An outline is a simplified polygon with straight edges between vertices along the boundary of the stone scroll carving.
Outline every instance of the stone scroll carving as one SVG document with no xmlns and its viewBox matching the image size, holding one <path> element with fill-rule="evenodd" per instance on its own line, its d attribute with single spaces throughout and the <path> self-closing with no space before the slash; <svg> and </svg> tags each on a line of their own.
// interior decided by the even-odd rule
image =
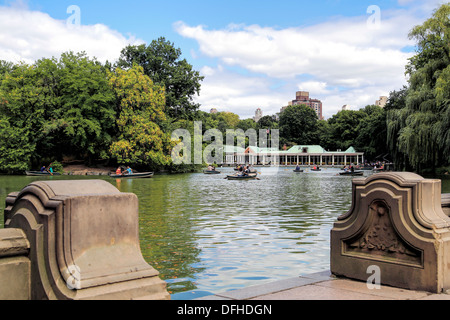
<svg viewBox="0 0 450 320">
<path fill-rule="evenodd" d="M 19 192 L 10 194 L 6 199 L 5 218 L 5 228 L 14 228 L 23 230 L 30 244 L 29 257 L 31 264 L 31 300 L 48 299 L 67 300 L 92 299 L 110 299 L 114 300 L 131 299 L 170 299 L 165 282 L 158 277 L 159 272 L 145 262 L 140 251 L 138 217 L 138 198 L 133 194 L 121 193 L 111 184 L 103 180 L 83 180 L 79 181 L 38 181 L 32 183 Z"/>
<path fill-rule="evenodd" d="M 425 179 L 417 174 L 404 172 L 376 173 L 368 178 L 354 179 L 352 185 L 352 205 L 349 211 L 338 218 L 331 231 L 331 272 L 336 275 L 366 281 L 370 275 L 366 272 L 369 267 L 375 265 L 381 269 L 381 283 L 408 289 L 440 292 L 450 288 L 450 219 L 444 212 L 441 205 L 441 180 Z"/>
</svg>

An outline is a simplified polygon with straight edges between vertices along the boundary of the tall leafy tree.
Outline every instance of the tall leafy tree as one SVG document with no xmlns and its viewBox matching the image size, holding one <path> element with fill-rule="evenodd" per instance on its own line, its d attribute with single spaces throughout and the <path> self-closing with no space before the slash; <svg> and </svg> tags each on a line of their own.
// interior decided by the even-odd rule
<svg viewBox="0 0 450 320">
<path fill-rule="evenodd" d="M 28 169 L 33 159 L 37 143 L 43 136 L 41 128 L 44 120 L 42 116 L 45 106 L 41 98 L 44 93 L 41 87 L 37 85 L 39 79 L 35 67 L 25 64 L 19 64 L 0 75 L 0 138 L 2 142 L 0 149 L 0 171 L 12 173 Z"/>
<path fill-rule="evenodd" d="M 364 152 L 366 158 L 371 160 L 380 159 L 382 160 L 388 157 L 388 149 L 386 143 L 387 138 L 386 119 L 386 113 L 384 109 L 375 105 L 370 105 L 360 110 L 364 115 L 361 119 L 356 131 L 357 131 L 357 135 L 354 146 L 358 151 Z"/>
<path fill-rule="evenodd" d="M 62 54 L 55 66 L 48 58 L 37 62 L 37 66 L 41 71 L 40 78 L 43 87 L 54 86 L 56 96 L 53 100 L 57 104 L 52 113 L 46 112 L 48 121 L 44 129 L 52 134 L 52 144 L 58 152 L 60 157 L 64 154 L 72 154 L 91 161 L 97 158 L 106 159 L 108 156 L 106 152 L 107 148 L 111 143 L 114 125 L 115 114 L 112 106 L 115 100 L 113 90 L 109 87 L 106 69 L 96 59 L 91 59 L 84 53 L 67 52 Z"/>
<path fill-rule="evenodd" d="M 335 149 L 345 150 L 352 146 L 356 146 L 356 139 L 358 135 L 358 127 L 361 120 L 365 115 L 362 111 L 342 110 L 336 114 L 331 117 L 328 121 L 331 128 L 331 138 L 334 143 Z"/>
<path fill-rule="evenodd" d="M 327 150 L 335 150 L 335 144 L 332 138 L 332 130 L 330 125 L 327 120 L 318 120 L 317 125 L 317 140 L 318 138 L 317 144 L 318 144 Z"/>
<path fill-rule="evenodd" d="M 317 139 L 316 133 L 317 131 L 317 116 L 314 110 L 304 105 L 293 105 L 288 107 L 281 113 L 279 122 L 280 136 L 280 140 L 281 144 L 295 144 L 306 145 L 315 143 Z"/>
<path fill-rule="evenodd" d="M 201 82 L 204 79 L 198 71 L 193 70 L 193 66 L 188 63 L 186 59 L 181 58 L 182 53 L 179 48 L 175 48 L 174 44 L 162 37 L 154 40 L 148 45 L 128 46 L 122 50 L 120 58 L 117 64 L 119 68 L 126 69 L 130 68 L 135 64 L 140 65 L 143 69 L 145 74 L 151 78 L 154 83 L 165 88 L 166 96 L 166 114 L 170 117 L 188 119 L 192 119 L 195 111 L 199 108 L 199 104 L 194 101 L 194 97 L 200 93 Z"/>
<path fill-rule="evenodd" d="M 450 4 L 444 4 L 435 11 L 432 16 L 422 24 L 413 28 L 409 36 L 417 42 L 417 54 L 410 59 L 409 63 L 406 67 L 406 71 L 409 76 L 409 86 L 403 108 L 395 109 L 388 111 L 388 131 L 389 137 L 395 137 L 397 143 L 396 147 L 410 165 L 416 170 L 421 171 L 450 163 L 450 51 Z"/>
<path fill-rule="evenodd" d="M 164 121 L 166 118 L 164 111 L 165 101 L 165 91 L 163 87 L 154 84 L 152 80 L 143 73 L 143 68 L 135 64 L 131 69 L 125 70 L 118 68 L 114 72 L 110 74 L 109 80 L 117 98 L 117 125 L 119 133 L 117 140 L 113 142 L 110 148 L 111 155 L 121 164 L 128 164 L 143 168 L 155 169 L 164 166 L 171 164 L 171 158 L 170 153 L 174 143 L 172 142 L 169 134 L 163 132 L 158 124 Z"/>
</svg>

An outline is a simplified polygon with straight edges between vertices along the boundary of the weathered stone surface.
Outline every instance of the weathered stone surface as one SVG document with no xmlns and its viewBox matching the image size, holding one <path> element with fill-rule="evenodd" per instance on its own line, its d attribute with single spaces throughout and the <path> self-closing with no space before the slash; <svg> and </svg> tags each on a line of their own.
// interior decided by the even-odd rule
<svg viewBox="0 0 450 320">
<path fill-rule="evenodd" d="M 0 258 L 0 300 L 30 300 L 30 275 L 31 263 L 29 259 L 23 256 L 15 256 L 13 257 Z"/>
<path fill-rule="evenodd" d="M 369 277 L 368 266 L 379 266 L 381 283 L 402 288 L 434 292 L 441 292 L 450 288 L 450 219 L 444 212 L 441 205 L 441 180 L 425 179 L 413 173 L 379 173 L 365 179 L 361 178 L 353 180 L 352 208 L 338 219 L 331 232 L 331 272 L 336 275 L 366 281 Z"/>
<path fill-rule="evenodd" d="M 442 208 L 444 212 L 447 216 L 450 216 L 450 194 L 442 194 L 441 198 L 441 202 Z"/>
<path fill-rule="evenodd" d="M 139 246 L 138 201 L 136 195 L 119 192 L 112 184 L 102 180 L 83 180 L 81 181 L 41 181 L 33 182 L 18 193 L 13 193 L 7 196 L 5 214 L 5 227 L 21 229 L 30 243 L 31 277 L 31 299 L 138 299 L 142 298 L 169 299 L 165 282 L 159 279 L 159 273 L 143 259 Z"/>
<path fill-rule="evenodd" d="M 30 245 L 24 233 L 21 229 L 0 229 L 0 258 L 5 257 L 11 256 L 24 255 L 28 254 L 28 252 Z"/>
<path fill-rule="evenodd" d="M 0 229 L 0 300 L 28 300 L 30 297 L 30 270 L 31 262 L 27 257 L 30 246 L 23 231 L 19 229 Z"/>
</svg>

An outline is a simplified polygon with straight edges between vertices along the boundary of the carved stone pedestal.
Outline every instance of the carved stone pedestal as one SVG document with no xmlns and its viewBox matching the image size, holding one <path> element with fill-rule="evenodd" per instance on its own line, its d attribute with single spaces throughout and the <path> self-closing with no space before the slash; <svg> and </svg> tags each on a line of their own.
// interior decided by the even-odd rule
<svg viewBox="0 0 450 320">
<path fill-rule="evenodd" d="M 450 288 L 450 219 L 443 211 L 441 205 L 441 181 L 426 179 L 413 173 L 396 172 L 392 173 L 378 173 L 366 178 L 353 179 L 352 207 L 347 213 L 339 217 L 331 232 L 331 272 L 336 275 L 366 281 L 372 274 L 372 270 L 379 270 L 381 284 L 403 288 L 438 293 Z"/>
<path fill-rule="evenodd" d="M 79 181 L 40 181 L 31 183 L 20 192 L 11 194 L 7 197 L 5 213 L 5 228 L 21 229 L 29 243 L 29 252 L 27 256 L 30 262 L 30 299 L 36 299 L 121 299 L 170 299 L 165 283 L 158 277 L 159 273 L 144 260 L 140 251 L 138 217 L 138 198 L 133 194 L 120 193 L 112 184 L 102 180 L 83 180 Z"/>
</svg>

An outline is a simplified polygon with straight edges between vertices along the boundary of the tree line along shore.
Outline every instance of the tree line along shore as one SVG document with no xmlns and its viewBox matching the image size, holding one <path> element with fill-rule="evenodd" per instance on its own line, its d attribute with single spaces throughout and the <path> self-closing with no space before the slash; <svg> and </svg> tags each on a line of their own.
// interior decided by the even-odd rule
<svg viewBox="0 0 450 320">
<path fill-rule="evenodd" d="M 412 27 L 409 37 L 416 41 L 416 52 L 405 67 L 408 83 L 402 88 L 393 88 L 385 108 L 370 105 L 356 111 L 350 110 L 341 111 L 326 120 L 318 120 L 313 110 L 303 105 L 287 107 L 277 120 L 268 115 L 256 122 L 252 119 L 240 119 L 238 115 L 228 112 L 209 113 L 201 111 L 194 97 L 200 93 L 203 77 L 182 57 L 182 52 L 174 44 L 162 37 L 146 45 L 128 46 L 122 50 L 118 61 L 102 63 L 84 53 L 65 52 L 58 58 L 43 58 L 31 64 L 0 61 L 0 174 L 15 174 L 53 163 L 61 163 L 66 159 L 80 160 L 87 167 L 103 166 L 113 168 L 119 165 L 129 165 L 141 171 L 187 172 L 199 170 L 201 165 L 188 164 L 174 165 L 171 159 L 171 150 L 178 142 L 171 139 L 171 133 L 177 129 L 186 129 L 193 133 L 194 121 L 202 121 L 202 130 L 217 129 L 225 135 L 227 129 L 280 129 L 280 146 L 319 144 L 327 150 L 346 149 L 351 146 L 365 154 L 365 159 L 372 161 L 382 156 L 394 162 L 396 170 L 442 173 L 449 171 L 450 161 L 450 16 L 450 4 L 443 4 L 421 25 Z"/>
</svg>

